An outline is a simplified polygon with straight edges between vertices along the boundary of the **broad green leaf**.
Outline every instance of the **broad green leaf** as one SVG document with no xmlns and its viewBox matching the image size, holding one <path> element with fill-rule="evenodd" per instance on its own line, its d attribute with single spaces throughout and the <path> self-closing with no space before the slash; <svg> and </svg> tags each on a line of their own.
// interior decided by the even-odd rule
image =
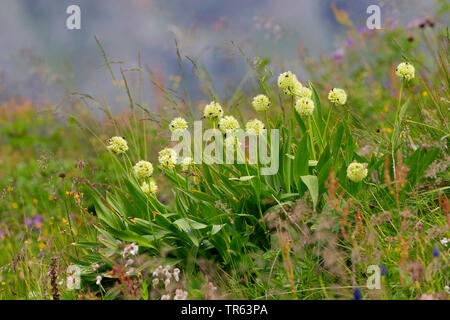
<svg viewBox="0 0 450 320">
<path fill-rule="evenodd" d="M 312 175 L 308 175 L 306 176 L 302 176 L 301 179 L 306 185 L 307 186 L 312 198 L 315 211 L 316 207 L 318 199 L 319 191 L 318 184 L 318 180 L 317 176 Z"/>
<path fill-rule="evenodd" d="M 178 225 L 181 229 L 185 230 L 192 229 L 196 230 L 198 229 L 202 229 L 207 227 L 207 225 L 198 222 L 188 218 L 182 218 L 175 221 L 174 220 L 174 224 Z"/>
</svg>

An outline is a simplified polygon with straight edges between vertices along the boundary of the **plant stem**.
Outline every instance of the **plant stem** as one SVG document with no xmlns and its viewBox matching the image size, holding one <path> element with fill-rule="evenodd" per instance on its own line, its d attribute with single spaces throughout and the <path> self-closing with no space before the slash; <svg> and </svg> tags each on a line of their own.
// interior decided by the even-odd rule
<svg viewBox="0 0 450 320">
<path fill-rule="evenodd" d="M 313 137 L 312 127 L 311 120 L 311 116 L 308 116 L 308 128 L 310 140 L 311 148 L 313 156 L 313 160 L 316 160 L 316 156 L 315 151 Z"/>
</svg>

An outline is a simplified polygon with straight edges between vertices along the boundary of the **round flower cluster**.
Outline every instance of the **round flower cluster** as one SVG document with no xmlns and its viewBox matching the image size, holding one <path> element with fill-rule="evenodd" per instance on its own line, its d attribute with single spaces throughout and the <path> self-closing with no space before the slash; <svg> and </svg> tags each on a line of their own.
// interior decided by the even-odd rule
<svg viewBox="0 0 450 320">
<path fill-rule="evenodd" d="M 264 123 L 257 119 L 253 119 L 255 120 L 248 121 L 246 125 L 246 132 L 250 135 L 255 135 L 257 136 L 263 134 L 265 131 L 265 127 Z"/>
<path fill-rule="evenodd" d="M 286 94 L 290 94 L 290 95 L 294 94 L 302 87 L 301 83 L 297 79 L 296 75 L 289 71 L 286 72 L 282 73 L 281 73 L 278 78 L 278 84 L 279 88 L 283 90 Z"/>
<path fill-rule="evenodd" d="M 138 179 L 142 179 L 149 178 L 153 173 L 153 166 L 150 162 L 142 160 L 135 164 L 134 169 L 135 174 Z"/>
<path fill-rule="evenodd" d="M 298 112 L 300 116 L 311 116 L 313 113 L 315 106 L 313 100 L 307 97 L 304 97 L 297 100 L 295 106 L 296 111 Z"/>
<path fill-rule="evenodd" d="M 211 103 L 205 106 L 204 111 L 204 117 L 209 119 L 216 120 L 222 117 L 223 115 L 223 111 L 222 106 L 218 103 L 214 101 L 211 102 Z"/>
<path fill-rule="evenodd" d="M 414 78 L 415 76 L 415 69 L 413 65 L 411 63 L 407 62 L 401 62 L 396 69 L 396 75 L 404 79 L 409 80 Z"/>
<path fill-rule="evenodd" d="M 142 184 L 141 189 L 143 193 L 148 194 L 156 194 L 158 190 L 157 184 L 153 181 L 152 181 L 148 184 L 145 182 Z"/>
<path fill-rule="evenodd" d="M 159 157 L 158 159 L 161 165 L 164 169 L 172 169 L 175 167 L 177 160 L 177 154 L 174 149 L 170 148 L 165 148 L 159 152 Z"/>
<path fill-rule="evenodd" d="M 348 166 L 347 171 L 347 176 L 351 181 L 356 182 L 360 182 L 367 176 L 368 172 L 368 171 L 361 163 L 353 162 Z"/>
<path fill-rule="evenodd" d="M 345 104 L 347 100 L 347 95 L 345 91 L 345 90 L 338 88 L 334 88 L 332 89 L 331 89 L 328 95 L 328 97 L 329 101 L 337 105 L 345 105 Z"/>
<path fill-rule="evenodd" d="M 182 169 L 185 171 L 189 170 L 189 168 L 193 163 L 193 159 L 190 157 L 186 157 L 182 159 L 181 162 Z"/>
<path fill-rule="evenodd" d="M 265 95 L 261 94 L 254 97 L 252 103 L 253 106 L 256 111 L 265 111 L 269 109 L 270 105 L 270 101 L 268 97 Z"/>
<path fill-rule="evenodd" d="M 226 133 L 230 131 L 233 131 L 240 128 L 239 122 L 232 116 L 225 116 L 219 120 L 218 126 L 220 130 L 224 133 Z"/>
<path fill-rule="evenodd" d="M 170 124 L 169 127 L 171 132 L 183 131 L 187 129 L 188 128 L 188 124 L 186 120 L 180 117 L 176 117 L 178 118 L 173 119 Z"/>
<path fill-rule="evenodd" d="M 305 98 L 312 98 L 312 90 L 310 88 L 304 87 L 303 86 L 297 89 L 295 94 L 299 97 L 302 98 L 307 97 Z"/>
<path fill-rule="evenodd" d="M 108 144 L 107 149 L 117 154 L 123 153 L 127 151 L 128 150 L 128 146 L 126 141 L 123 137 L 115 136 L 108 140 Z"/>
</svg>

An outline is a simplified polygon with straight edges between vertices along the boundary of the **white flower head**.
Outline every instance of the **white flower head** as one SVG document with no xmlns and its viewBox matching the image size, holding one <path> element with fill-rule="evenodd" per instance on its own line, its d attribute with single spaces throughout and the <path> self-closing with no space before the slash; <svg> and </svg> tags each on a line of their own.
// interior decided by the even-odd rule
<svg viewBox="0 0 450 320">
<path fill-rule="evenodd" d="M 396 69 L 396 75 L 403 79 L 410 80 L 414 78 L 415 76 L 415 69 L 413 65 L 411 63 L 407 62 L 401 62 Z"/>
<path fill-rule="evenodd" d="M 252 103 L 253 106 L 256 111 L 264 111 L 268 110 L 271 104 L 270 103 L 270 99 L 265 95 L 261 94 L 254 97 Z"/>
<path fill-rule="evenodd" d="M 289 71 L 286 72 L 282 73 L 281 73 L 278 78 L 278 84 L 279 88 L 283 90 L 286 94 L 292 95 L 296 93 L 300 87 L 302 87 L 301 83 L 297 79 L 296 75 Z"/>
<path fill-rule="evenodd" d="M 158 186 L 157 185 L 154 181 L 150 181 L 150 183 L 149 184 L 145 182 L 141 185 L 141 189 L 143 193 L 151 195 L 151 194 L 155 195 L 156 194 L 158 190 Z"/>
<path fill-rule="evenodd" d="M 298 112 L 300 116 L 311 116 L 313 113 L 315 106 L 313 100 L 307 97 L 304 97 L 297 100 L 295 106 L 296 111 Z"/>
<path fill-rule="evenodd" d="M 312 97 L 312 90 L 310 88 L 302 86 L 296 90 L 295 95 L 299 97 L 300 98 L 307 98 L 311 99 Z"/>
<path fill-rule="evenodd" d="M 117 154 L 124 153 L 128 150 L 128 146 L 126 141 L 123 137 L 115 136 L 111 138 L 108 141 L 107 149 Z"/>
<path fill-rule="evenodd" d="M 153 173 L 153 166 L 150 162 L 142 160 L 141 160 L 134 165 L 134 170 L 135 174 L 138 179 L 143 179 L 151 177 Z"/>
<path fill-rule="evenodd" d="M 331 89 L 328 95 L 328 98 L 331 103 L 338 105 L 345 105 L 345 104 L 347 100 L 347 95 L 345 91 L 345 90 L 338 88 L 334 88 L 332 89 Z"/>
<path fill-rule="evenodd" d="M 159 152 L 159 159 L 158 157 L 159 162 L 164 169 L 173 169 L 175 166 L 177 162 L 177 154 L 175 150 L 171 148 L 165 148 Z"/>
<path fill-rule="evenodd" d="M 353 162 L 348 166 L 347 171 L 347 176 L 351 181 L 356 182 L 360 182 L 367 176 L 368 172 L 368 171 L 364 166 L 363 164 L 355 162 Z"/>
<path fill-rule="evenodd" d="M 187 129 L 188 128 L 188 124 L 186 120 L 184 118 L 178 117 L 174 119 L 173 119 L 170 124 L 169 127 L 170 131 L 175 133 L 176 132 L 183 131 Z"/>
<path fill-rule="evenodd" d="M 266 130 L 265 127 L 264 123 L 257 119 L 253 119 L 255 120 L 248 121 L 246 125 L 246 132 L 250 135 L 254 135 L 258 136 L 263 134 L 265 131 Z"/>
<path fill-rule="evenodd" d="M 238 123 L 237 119 L 232 116 L 224 116 L 219 120 L 218 127 L 223 133 L 226 133 L 231 132 L 240 128 L 239 121 Z"/>
<path fill-rule="evenodd" d="M 220 119 L 223 115 L 223 111 L 222 107 L 218 102 L 212 101 L 211 103 L 205 106 L 204 111 L 204 117 L 208 119 L 215 120 L 216 120 Z"/>
</svg>

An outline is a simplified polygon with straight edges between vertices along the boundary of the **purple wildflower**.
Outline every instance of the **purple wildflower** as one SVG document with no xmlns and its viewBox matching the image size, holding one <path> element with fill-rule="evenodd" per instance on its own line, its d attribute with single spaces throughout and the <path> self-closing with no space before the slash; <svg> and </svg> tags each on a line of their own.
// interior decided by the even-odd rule
<svg viewBox="0 0 450 320">
<path fill-rule="evenodd" d="M 350 47 L 354 45 L 354 42 L 352 38 L 348 38 L 347 41 L 347 46 L 349 46 Z"/>
<path fill-rule="evenodd" d="M 33 221 L 34 226 L 38 229 L 40 229 L 42 225 L 43 220 L 41 216 L 39 215 L 38 215 L 34 217 L 32 221 Z"/>
<path fill-rule="evenodd" d="M 361 290 L 359 288 L 355 288 L 357 289 L 354 289 L 353 296 L 354 296 L 354 300 L 361 300 L 362 298 Z"/>
<path fill-rule="evenodd" d="M 381 273 L 384 277 L 387 273 L 387 270 L 384 264 L 382 264 L 381 269 Z"/>
<path fill-rule="evenodd" d="M 340 48 L 336 50 L 333 54 L 333 59 L 337 62 L 342 59 L 343 55 L 344 57 L 344 53 L 345 53 L 343 48 Z"/>
<path fill-rule="evenodd" d="M 434 256 L 432 257 L 439 257 L 440 253 L 438 247 L 435 245 L 433 249 L 432 255 Z"/>
<path fill-rule="evenodd" d="M 28 217 L 26 215 L 25 220 L 25 224 L 29 229 L 32 225 L 32 220 Z"/>
</svg>

